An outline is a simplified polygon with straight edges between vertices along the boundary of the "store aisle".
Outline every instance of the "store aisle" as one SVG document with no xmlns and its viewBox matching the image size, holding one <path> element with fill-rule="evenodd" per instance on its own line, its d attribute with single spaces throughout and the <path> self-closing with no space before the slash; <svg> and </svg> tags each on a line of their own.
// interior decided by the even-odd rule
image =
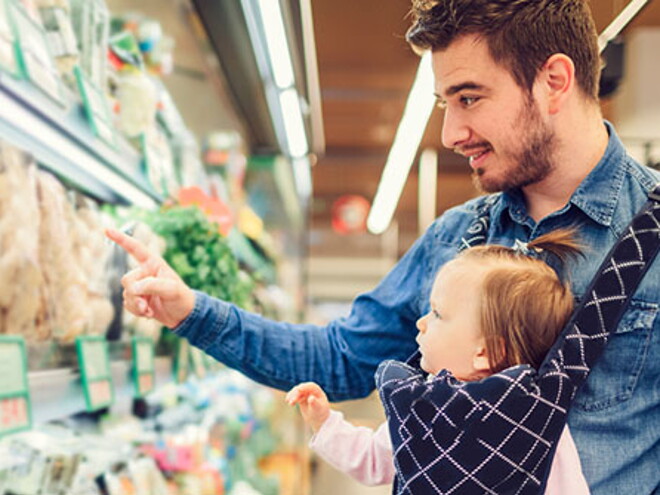
<svg viewBox="0 0 660 495">
<path fill-rule="evenodd" d="M 366 487 L 344 474 L 339 472 L 326 463 L 322 459 L 316 458 L 312 474 L 311 495 L 389 495 L 391 491 L 391 486 Z M 385 419 L 382 406 L 376 394 L 373 394 L 366 399 L 357 401 L 350 401 L 332 405 L 336 409 L 342 411 L 347 419 L 356 424 L 372 427 L 376 427 Z"/>
</svg>

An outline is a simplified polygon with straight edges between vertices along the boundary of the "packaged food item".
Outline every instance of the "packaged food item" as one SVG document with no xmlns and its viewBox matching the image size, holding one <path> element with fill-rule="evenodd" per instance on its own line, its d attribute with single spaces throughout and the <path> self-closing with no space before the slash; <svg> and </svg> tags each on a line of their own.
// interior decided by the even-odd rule
<svg viewBox="0 0 660 495">
<path fill-rule="evenodd" d="M 22 335 L 28 340 L 34 340 L 42 330 L 37 330 L 36 323 L 43 311 L 42 291 L 43 281 L 39 260 L 39 239 L 40 219 L 36 185 L 36 166 L 24 153 L 0 141 L 0 333 Z"/>
<path fill-rule="evenodd" d="M 38 178 L 39 201 L 41 218 L 39 257 L 45 282 L 45 295 L 52 337 L 63 343 L 71 343 L 79 335 L 84 334 L 88 320 L 87 291 L 85 274 L 79 262 L 76 246 L 76 219 L 73 206 L 67 197 L 65 189 L 55 177 L 45 172 L 40 172 Z"/>
<path fill-rule="evenodd" d="M 113 226 L 112 221 L 107 215 L 103 215 L 95 204 L 88 199 L 80 197 L 78 201 L 78 207 L 75 212 L 76 216 L 76 235 L 74 236 L 75 250 L 78 254 L 78 259 L 86 280 L 87 298 L 87 316 L 86 333 L 93 335 L 104 335 L 113 319 L 115 314 L 115 309 L 110 299 L 110 263 L 113 246 L 105 242 L 104 228 Z"/>
</svg>

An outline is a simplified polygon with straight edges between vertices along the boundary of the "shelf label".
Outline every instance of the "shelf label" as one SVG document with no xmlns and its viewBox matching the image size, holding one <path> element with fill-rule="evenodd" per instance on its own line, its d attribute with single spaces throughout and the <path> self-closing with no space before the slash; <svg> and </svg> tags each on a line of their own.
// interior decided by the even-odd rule
<svg viewBox="0 0 660 495">
<path fill-rule="evenodd" d="M 155 385 L 155 371 L 154 348 L 153 340 L 145 337 L 136 337 L 132 339 L 133 361 L 133 375 L 136 397 L 143 397 L 153 390 Z"/>
<path fill-rule="evenodd" d="M 176 173 L 174 169 L 174 158 L 165 133 L 157 126 L 142 134 L 140 138 L 145 172 L 148 179 L 153 188 L 160 194 L 166 197 L 170 195 L 174 196 L 178 190 L 180 186 L 176 177 Z"/>
<path fill-rule="evenodd" d="M 102 90 L 92 83 L 85 75 L 80 67 L 76 66 L 74 69 L 74 73 L 79 91 L 83 101 L 83 105 L 87 119 L 95 135 L 103 140 L 114 148 L 116 148 L 116 139 L 111 114 L 108 103 Z"/>
<path fill-rule="evenodd" d="M 85 396 L 87 411 L 91 412 L 112 405 L 114 398 L 114 392 L 109 358 L 107 341 L 101 337 L 83 336 L 76 339 L 76 346 L 81 373 L 82 384 Z"/>
<path fill-rule="evenodd" d="M 27 374 L 27 357 L 24 339 L 20 337 L 0 336 L 0 436 L 30 428 L 31 424 L 31 407 Z"/>
<path fill-rule="evenodd" d="M 14 25 L 14 33 L 17 38 L 20 64 L 26 77 L 37 87 L 56 102 L 62 105 L 62 89 L 60 85 L 60 77 L 53 58 L 44 28 L 33 19 L 21 3 L 14 1 L 8 1 L 10 18 Z"/>
<path fill-rule="evenodd" d="M 16 46 L 14 32 L 10 22 L 8 10 L 5 1 L 0 0 L 0 68 L 4 69 L 14 76 L 17 76 L 19 70 L 16 58 Z"/>
<path fill-rule="evenodd" d="M 190 353 L 189 351 L 190 347 L 187 340 L 180 338 L 178 341 L 174 364 L 174 378 L 177 383 L 184 383 L 188 377 L 190 366 Z"/>
</svg>

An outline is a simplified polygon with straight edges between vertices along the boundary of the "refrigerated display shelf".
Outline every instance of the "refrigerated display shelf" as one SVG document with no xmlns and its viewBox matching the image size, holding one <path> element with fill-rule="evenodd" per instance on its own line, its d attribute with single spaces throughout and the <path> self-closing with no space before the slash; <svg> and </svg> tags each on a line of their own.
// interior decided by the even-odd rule
<svg viewBox="0 0 660 495">
<path fill-rule="evenodd" d="M 64 180 L 99 200 L 107 203 L 131 205 L 152 208 L 162 201 L 161 196 L 151 187 L 143 173 L 142 156 L 124 139 L 118 137 L 116 149 L 95 136 L 85 117 L 82 105 L 70 92 L 65 94 L 64 105 L 60 105 L 26 81 L 16 79 L 9 74 L 0 72 L 0 137 L 14 145 L 31 153 L 40 165 L 50 170 Z"/>
<path fill-rule="evenodd" d="M 80 369 L 68 367 L 46 370 L 32 371 L 28 373 L 28 377 L 32 406 L 33 424 L 39 424 L 67 417 L 85 411 L 85 398 L 83 393 Z M 128 360 L 117 360 L 111 362 L 111 369 L 114 391 L 114 403 L 111 407 L 113 411 L 129 412 L 132 400 L 136 395 L 132 378 L 132 362 Z M 172 361 L 170 357 L 156 357 L 155 362 L 155 382 L 157 387 L 173 381 L 172 372 Z"/>
</svg>

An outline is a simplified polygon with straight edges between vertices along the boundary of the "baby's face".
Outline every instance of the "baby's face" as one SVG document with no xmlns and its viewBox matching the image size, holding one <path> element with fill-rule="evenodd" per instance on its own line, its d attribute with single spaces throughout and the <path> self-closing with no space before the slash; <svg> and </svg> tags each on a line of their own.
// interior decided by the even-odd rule
<svg viewBox="0 0 660 495">
<path fill-rule="evenodd" d="M 430 298 L 431 311 L 417 321 L 419 332 L 417 339 L 422 356 L 421 367 L 427 372 L 436 374 L 443 369 L 448 369 L 456 378 L 467 381 L 479 379 L 484 374 L 475 367 L 475 358 L 485 345 L 481 333 L 480 295 L 484 269 L 463 260 L 456 260 L 448 263 L 439 272 L 434 283 Z"/>
</svg>

